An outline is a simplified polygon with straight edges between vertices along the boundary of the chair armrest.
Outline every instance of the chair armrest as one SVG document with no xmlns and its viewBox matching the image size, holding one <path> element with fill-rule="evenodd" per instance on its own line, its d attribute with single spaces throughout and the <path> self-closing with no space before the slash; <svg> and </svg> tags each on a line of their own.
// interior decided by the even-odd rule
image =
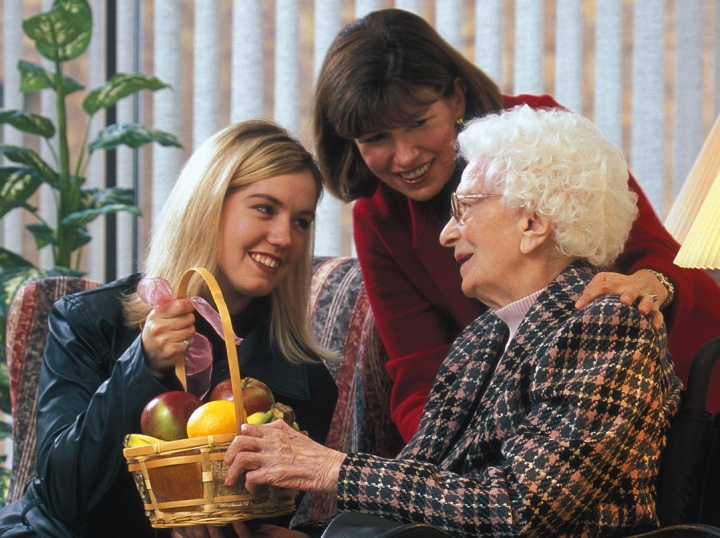
<svg viewBox="0 0 720 538">
<path fill-rule="evenodd" d="M 12 469 L 6 502 L 11 502 L 21 496 L 27 484 L 36 473 L 36 410 L 39 374 L 48 331 L 47 320 L 53 304 L 59 297 L 99 286 L 101 284 L 84 278 L 66 277 L 51 277 L 30 282 L 17 292 L 8 312 L 6 332 L 6 351 L 11 402 L 13 457 Z"/>
<path fill-rule="evenodd" d="M 394 457 L 403 446 L 402 438 L 390 418 L 389 407 L 391 381 L 385 367 L 387 355 L 377 332 L 357 259 L 344 257 L 319 257 L 314 260 L 309 307 L 312 326 L 317 342 L 338 353 L 338 360 L 326 363 L 338 386 L 338 400 L 325 445 L 341 452 L 360 451 L 388 457 Z M 328 519 L 338 513 L 334 496 L 306 494 L 293 520 L 294 526 L 305 522 Z"/>
</svg>

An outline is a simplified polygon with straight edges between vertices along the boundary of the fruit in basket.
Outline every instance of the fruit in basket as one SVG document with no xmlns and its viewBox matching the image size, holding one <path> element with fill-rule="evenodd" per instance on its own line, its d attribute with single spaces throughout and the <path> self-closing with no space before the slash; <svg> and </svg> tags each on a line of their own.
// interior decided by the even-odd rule
<svg viewBox="0 0 720 538">
<path fill-rule="evenodd" d="M 271 406 L 271 412 L 273 416 L 273 420 L 281 420 L 285 421 L 288 425 L 292 426 L 293 422 L 295 422 L 295 415 L 294 411 L 290 406 L 280 403 L 276 403 Z"/>
<path fill-rule="evenodd" d="M 233 401 L 232 384 L 230 379 L 225 379 L 217 384 L 212 390 L 209 397 L 209 401 L 226 400 Z"/>
<path fill-rule="evenodd" d="M 163 440 L 147 435 L 134 433 L 132 434 L 127 434 L 124 439 L 124 443 L 123 444 L 124 448 L 129 448 L 147 445 L 150 444 L 156 444 L 164 442 Z"/>
<path fill-rule="evenodd" d="M 141 416 L 141 430 L 143 434 L 166 441 L 170 441 L 187 438 L 186 425 L 193 412 L 202 405 L 202 401 L 195 395 L 182 391 L 170 391 L 161 394 L 151 400 L 145 407 Z"/>
<path fill-rule="evenodd" d="M 266 384 L 256 379 L 249 377 L 241 379 L 241 385 L 243 400 L 243 406 L 248 416 L 260 411 L 264 412 L 268 411 L 275 402 L 272 392 Z M 226 379 L 217 384 L 212 391 L 210 395 L 210 401 L 221 400 L 233 401 L 232 386 L 231 379 Z"/>
<path fill-rule="evenodd" d="M 217 400 L 207 402 L 196 409 L 187 421 L 187 435 L 189 438 L 223 434 L 232 434 L 236 433 L 235 403 L 227 400 Z"/>
<path fill-rule="evenodd" d="M 267 412 L 275 402 L 274 396 L 268 386 L 264 383 L 254 378 L 247 377 L 241 380 L 241 384 L 243 399 L 243 406 L 247 415 L 260 411 Z"/>
<path fill-rule="evenodd" d="M 250 424 L 264 424 L 270 422 L 273 418 L 273 414 L 271 410 L 265 412 L 259 411 L 248 416 L 246 421 Z"/>
</svg>

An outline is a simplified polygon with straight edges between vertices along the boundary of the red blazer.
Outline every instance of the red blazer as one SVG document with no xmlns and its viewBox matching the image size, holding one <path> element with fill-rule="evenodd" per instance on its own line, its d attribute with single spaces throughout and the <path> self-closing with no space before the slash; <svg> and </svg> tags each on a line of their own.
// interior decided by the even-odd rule
<svg viewBox="0 0 720 538">
<path fill-rule="evenodd" d="M 416 432 L 420 417 L 435 376 L 455 337 L 486 309 L 483 304 L 462 294 L 459 271 L 451 250 L 440 246 L 439 235 L 444 225 L 428 202 L 414 202 L 381 183 L 372 198 L 358 200 L 353 207 L 355 244 L 365 283 L 380 335 L 388 353 L 387 369 L 394 382 L 390 404 L 392 417 L 406 441 Z M 675 362 L 677 375 L 686 383 L 692 357 L 706 341 L 720 334 L 720 287 L 705 271 L 680 268 L 672 264 L 679 246 L 663 226 L 635 179 L 630 174 L 629 185 L 638 195 L 639 215 L 633 226 L 625 250 L 616 263 L 616 271 L 629 275 L 644 267 L 664 273 L 673 282 L 676 291 L 673 303 L 664 313 L 668 328 L 670 349 Z M 535 108 L 561 106 L 549 95 L 504 97 L 506 108 L 525 103 Z M 714 412 L 720 411 L 720 372 L 716 369 L 711 388 L 710 408 Z"/>
</svg>

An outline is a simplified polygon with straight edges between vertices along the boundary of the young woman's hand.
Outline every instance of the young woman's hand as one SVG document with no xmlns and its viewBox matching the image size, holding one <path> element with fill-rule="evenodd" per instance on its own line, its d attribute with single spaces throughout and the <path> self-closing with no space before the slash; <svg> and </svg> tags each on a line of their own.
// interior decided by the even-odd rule
<svg viewBox="0 0 720 538">
<path fill-rule="evenodd" d="M 637 308 L 642 314 L 649 315 L 652 319 L 652 325 L 655 330 L 659 330 L 665 320 L 659 307 L 665 302 L 669 292 L 652 272 L 641 270 L 629 276 L 610 272 L 601 272 L 596 275 L 587 286 L 575 305 L 576 309 L 580 310 L 596 298 L 612 293 L 620 295 L 621 302 L 627 305 L 637 304 Z"/>
<path fill-rule="evenodd" d="M 147 367 L 154 376 L 161 377 L 179 361 L 183 358 L 185 351 L 192 341 L 195 331 L 194 326 L 193 303 L 187 298 L 170 300 L 161 306 L 150 311 L 142 330 L 142 343 Z"/>
<path fill-rule="evenodd" d="M 327 448 L 294 429 L 280 419 L 269 424 L 258 425 L 244 424 L 242 428 L 242 435 L 236 436 L 225 454 L 224 459 L 229 468 L 225 483 L 232 486 L 241 474 L 246 471 L 245 486 L 251 492 L 256 491 L 258 485 L 269 484 L 285 488 L 333 494 L 337 492 L 337 484 L 341 464 L 345 457 L 343 453 Z"/>
</svg>

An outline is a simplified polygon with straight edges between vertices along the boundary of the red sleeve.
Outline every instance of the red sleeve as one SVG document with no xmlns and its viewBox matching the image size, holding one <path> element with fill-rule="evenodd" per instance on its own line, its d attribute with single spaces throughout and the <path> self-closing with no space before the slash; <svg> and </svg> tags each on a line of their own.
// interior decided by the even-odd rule
<svg viewBox="0 0 720 538">
<path fill-rule="evenodd" d="M 705 271 L 679 267 L 673 262 L 680 247 L 660 221 L 635 179 L 630 175 L 629 185 L 638 195 L 639 214 L 633 226 L 624 251 L 618 259 L 616 265 L 619 272 L 629 275 L 643 268 L 654 269 L 663 273 L 674 284 L 675 292 L 673 301 L 663 312 L 668 331 L 669 344 L 678 376 L 686 384 L 693 358 L 704 343 L 720 334 L 720 287 Z M 708 409 L 714 413 L 720 411 L 720 368 L 715 368 L 711 382 Z"/>
<path fill-rule="evenodd" d="M 632 175 L 629 176 L 629 186 L 638 196 L 638 216 L 633 225 L 623 253 L 619 257 L 616 263 L 617 271 L 624 274 L 632 274 L 641 269 L 654 269 L 661 272 L 668 277 L 675 287 L 675 296 L 670 306 L 663 311 L 669 332 L 671 331 L 675 320 L 683 316 L 687 316 L 694 304 L 694 296 L 692 272 L 677 266 L 673 263 L 680 246 L 665 228 L 655 213 L 649 201 Z"/>
<path fill-rule="evenodd" d="M 379 230 L 380 224 L 365 211 L 368 201 L 360 200 L 354 206 L 354 236 L 364 281 L 379 333 L 388 353 L 387 371 L 393 380 L 390 405 L 391 416 L 406 442 L 415 434 L 429 393 L 440 365 L 446 357 L 450 344 L 458 332 L 456 328 L 451 328 L 448 320 L 428 298 L 412 282 L 414 277 L 402 270 L 391 252 L 391 248 L 387 243 L 387 234 L 381 234 Z M 408 247 L 411 241 L 408 237 Z"/>
</svg>

